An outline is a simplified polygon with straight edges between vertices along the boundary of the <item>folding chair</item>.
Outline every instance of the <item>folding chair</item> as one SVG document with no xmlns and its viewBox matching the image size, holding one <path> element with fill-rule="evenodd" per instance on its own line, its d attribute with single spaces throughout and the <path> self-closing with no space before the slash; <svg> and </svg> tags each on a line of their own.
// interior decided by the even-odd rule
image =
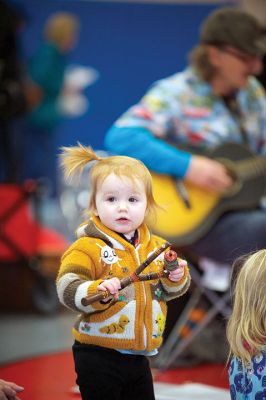
<svg viewBox="0 0 266 400">
<path fill-rule="evenodd" d="M 221 314 L 224 318 L 228 317 L 231 311 L 230 300 L 231 297 L 229 288 L 223 292 L 219 292 L 205 287 L 202 283 L 202 275 L 199 271 L 199 267 L 192 263 L 189 263 L 189 265 L 192 281 L 190 290 L 191 294 L 189 300 L 159 352 L 154 365 L 157 368 L 163 370 L 169 368 L 174 362 L 188 347 L 208 325 L 213 321 L 217 314 Z M 208 309 L 203 309 L 199 306 L 204 298 L 210 305 Z"/>
<path fill-rule="evenodd" d="M 27 181 L 24 185 L 10 184 L 0 184 L 0 267 L 1 271 L 0 290 L 1 294 L 0 303 L 0 309 L 4 311 L 11 308 L 21 309 L 22 308 L 28 308 L 31 304 L 38 312 L 49 313 L 54 312 L 59 308 L 59 304 L 56 293 L 54 282 L 61 254 L 66 248 L 68 244 L 66 240 L 56 232 L 48 228 L 41 226 L 38 220 L 39 206 L 39 202 L 40 198 L 38 185 L 33 181 Z"/>
</svg>

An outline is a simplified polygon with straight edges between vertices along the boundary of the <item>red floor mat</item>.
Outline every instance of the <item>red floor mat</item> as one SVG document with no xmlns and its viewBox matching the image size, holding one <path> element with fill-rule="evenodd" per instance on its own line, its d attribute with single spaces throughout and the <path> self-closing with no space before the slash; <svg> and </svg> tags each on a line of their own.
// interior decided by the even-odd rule
<svg viewBox="0 0 266 400">
<path fill-rule="evenodd" d="M 20 394 L 21 400 L 61 400 L 80 399 L 79 395 L 71 394 L 69 388 L 75 384 L 75 375 L 72 356 L 71 352 L 63 352 L 29 359 L 0 367 L 0 375 L 2 379 L 16 382 L 25 388 L 24 392 Z"/>
<path fill-rule="evenodd" d="M 20 396 L 21 400 L 80 400 L 80 395 L 71 393 L 70 388 L 75 385 L 75 375 L 73 361 L 71 351 L 47 355 L 33 358 L 2 366 L 0 368 L 0 377 L 3 379 L 13 381 L 20 385 L 24 386 L 25 390 Z M 175 383 L 194 382 L 201 383 L 222 388 L 228 388 L 226 371 L 224 365 L 217 365 L 209 364 L 200 366 L 188 368 L 179 368 L 163 372 L 154 371 L 155 381 L 160 382 Z"/>
</svg>

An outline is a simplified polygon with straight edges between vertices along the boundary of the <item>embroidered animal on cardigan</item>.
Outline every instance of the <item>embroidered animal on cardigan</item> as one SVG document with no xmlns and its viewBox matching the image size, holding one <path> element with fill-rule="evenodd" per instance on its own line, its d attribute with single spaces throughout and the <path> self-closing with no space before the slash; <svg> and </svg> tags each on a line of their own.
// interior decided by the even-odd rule
<svg viewBox="0 0 266 400">
<path fill-rule="evenodd" d="M 123 333 L 125 330 L 126 325 L 129 323 L 129 320 L 127 316 L 125 315 L 121 315 L 118 323 L 113 323 L 103 327 L 99 329 L 100 331 L 100 332 L 109 334 L 118 333 Z"/>
<path fill-rule="evenodd" d="M 164 330 L 165 326 L 165 322 L 166 320 L 164 315 L 162 314 L 158 314 L 156 319 L 155 321 L 158 326 L 158 335 L 156 336 L 162 336 L 162 334 Z"/>
</svg>

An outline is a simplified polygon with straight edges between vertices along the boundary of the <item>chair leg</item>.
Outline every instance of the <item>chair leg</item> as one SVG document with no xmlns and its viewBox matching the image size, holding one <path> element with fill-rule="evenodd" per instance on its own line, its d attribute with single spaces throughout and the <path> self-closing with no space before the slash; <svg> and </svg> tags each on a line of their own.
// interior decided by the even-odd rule
<svg viewBox="0 0 266 400">
<path fill-rule="evenodd" d="M 185 339 L 180 339 L 179 335 L 176 336 L 176 340 L 171 349 L 164 357 L 158 366 L 159 369 L 167 369 L 174 361 L 188 346 L 199 334 L 214 318 L 219 312 L 223 311 L 226 303 L 230 299 L 230 295 L 227 291 L 227 293 L 219 299 L 211 308 L 206 314 L 202 320 L 191 332 Z M 177 332 L 173 332 L 174 336 Z"/>
<path fill-rule="evenodd" d="M 200 273 L 192 266 L 190 266 L 192 280 L 196 285 L 196 286 L 185 308 L 178 319 L 164 344 L 157 357 L 155 363 L 155 367 L 163 370 L 168 368 L 174 361 L 213 319 L 219 313 L 226 317 L 230 314 L 231 308 L 229 304 L 230 298 L 230 294 L 229 290 L 221 295 L 209 289 L 202 286 Z M 185 338 L 182 335 L 182 330 L 187 324 L 190 319 L 190 315 L 203 298 L 206 298 L 210 303 L 210 307 L 204 316 L 188 334 Z"/>
</svg>

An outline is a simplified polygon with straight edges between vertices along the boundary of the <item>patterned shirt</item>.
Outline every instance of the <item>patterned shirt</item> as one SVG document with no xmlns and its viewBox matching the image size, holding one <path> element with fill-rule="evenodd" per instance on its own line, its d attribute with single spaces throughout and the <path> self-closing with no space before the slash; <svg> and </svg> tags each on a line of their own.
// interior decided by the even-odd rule
<svg viewBox="0 0 266 400">
<path fill-rule="evenodd" d="M 119 118 L 107 134 L 105 142 L 106 146 L 110 151 L 135 157 L 140 159 L 151 169 L 160 173 L 166 173 L 180 177 L 185 175 L 189 162 L 189 153 L 180 151 L 182 149 L 204 153 L 209 150 L 225 142 L 243 143 L 243 137 L 241 133 L 241 126 L 247 134 L 249 147 L 253 152 L 264 155 L 266 154 L 266 101 L 264 89 L 254 77 L 250 77 L 246 88 L 238 91 L 236 95 L 235 102 L 237 113 L 230 111 L 226 102 L 223 98 L 214 94 L 211 85 L 201 79 L 193 67 L 188 67 L 184 71 L 159 81 L 154 84 L 138 104 L 134 105 Z M 173 148 L 169 143 L 177 148 Z"/>
<path fill-rule="evenodd" d="M 241 360 L 236 357 L 233 357 L 230 364 L 229 369 L 230 394 L 232 400 L 266 400 L 266 346 L 263 351 L 252 358 L 251 362 L 244 369 Z"/>
</svg>

